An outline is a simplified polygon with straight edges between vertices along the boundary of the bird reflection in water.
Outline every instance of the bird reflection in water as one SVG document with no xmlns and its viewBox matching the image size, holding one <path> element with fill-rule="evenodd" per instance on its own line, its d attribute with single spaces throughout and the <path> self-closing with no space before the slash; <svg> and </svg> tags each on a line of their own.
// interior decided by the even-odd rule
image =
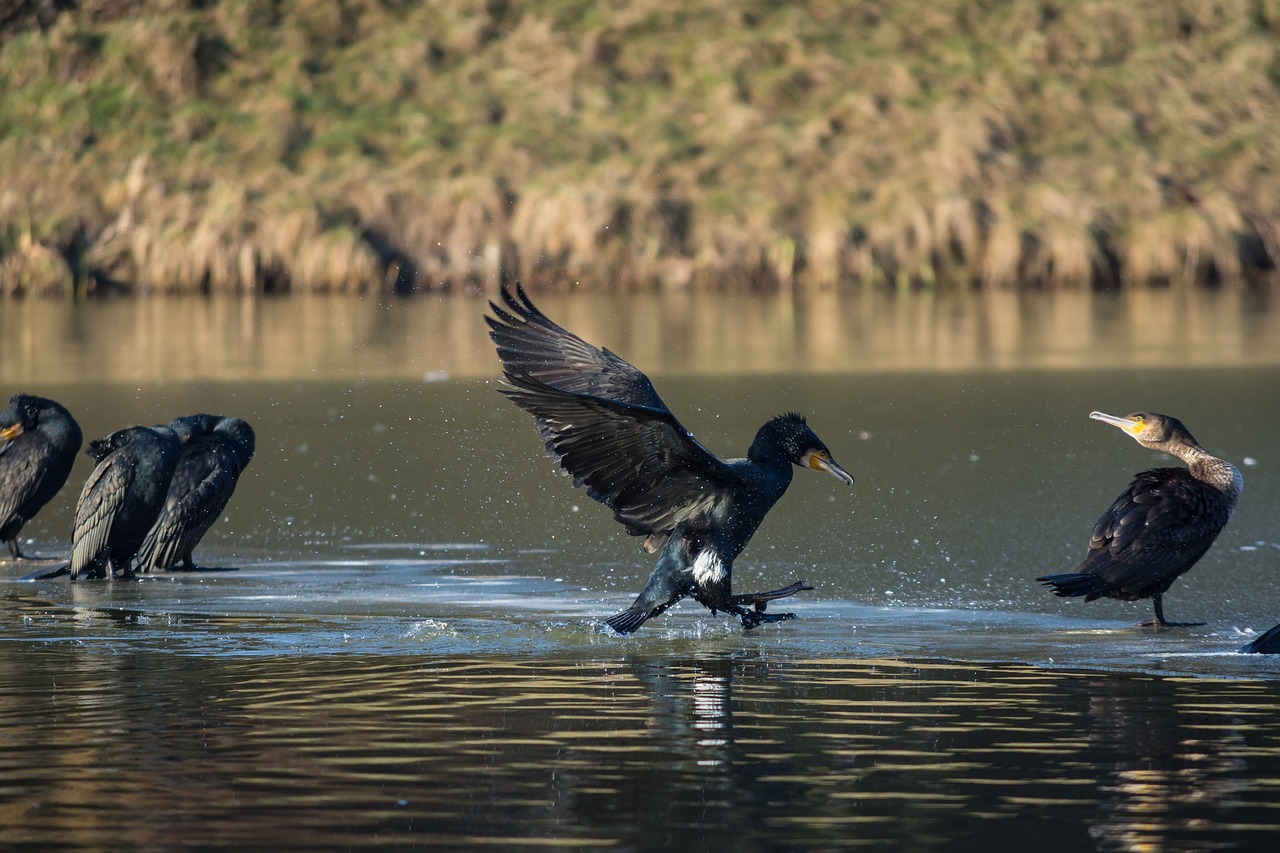
<svg viewBox="0 0 1280 853">
<path fill-rule="evenodd" d="M 729 729 L 730 715 L 728 700 L 730 696 L 730 683 L 726 677 L 695 672 L 693 686 L 693 712 L 694 728 L 704 735 L 697 740 L 698 747 L 725 746 L 731 742 Z M 699 757 L 699 765 L 713 765 L 721 763 L 723 756 Z"/>
<path fill-rule="evenodd" d="M 1226 708 L 1222 719 L 1204 720 L 1202 714 L 1218 715 L 1215 709 L 1182 708 L 1189 700 L 1181 696 L 1175 681 L 1156 678 L 1145 681 L 1146 691 L 1137 694 L 1133 680 L 1126 684 L 1119 677 L 1095 680 L 1088 688 L 1089 749 L 1098 771 L 1098 817 L 1088 828 L 1098 850 L 1235 849 L 1236 845 L 1205 838 L 1194 846 L 1180 847 L 1174 842 L 1194 837 L 1197 826 L 1223 826 L 1227 813 L 1242 806 L 1241 758 L 1231 757 L 1247 747 L 1242 731 L 1243 721 Z"/>
</svg>

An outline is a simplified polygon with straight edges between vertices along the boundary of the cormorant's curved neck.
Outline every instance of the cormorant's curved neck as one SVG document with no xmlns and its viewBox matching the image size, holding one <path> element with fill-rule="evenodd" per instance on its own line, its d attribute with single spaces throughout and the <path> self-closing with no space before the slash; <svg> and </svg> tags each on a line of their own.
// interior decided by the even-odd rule
<svg viewBox="0 0 1280 853">
<path fill-rule="evenodd" d="M 1223 491 L 1238 496 L 1243 486 L 1242 477 L 1238 469 L 1226 461 L 1201 450 L 1194 457 L 1186 460 L 1190 471 L 1198 479 Z"/>
<path fill-rule="evenodd" d="M 1158 448 L 1179 458 L 1186 464 L 1191 475 L 1200 481 L 1231 496 L 1233 500 L 1239 497 L 1243 487 L 1242 477 L 1238 469 L 1225 460 L 1211 454 L 1193 440 L 1169 443 L 1166 447 Z"/>
</svg>

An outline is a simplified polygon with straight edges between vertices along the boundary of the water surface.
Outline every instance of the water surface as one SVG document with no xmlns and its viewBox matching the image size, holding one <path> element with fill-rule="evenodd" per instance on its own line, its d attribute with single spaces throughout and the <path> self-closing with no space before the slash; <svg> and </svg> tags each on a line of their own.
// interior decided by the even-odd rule
<svg viewBox="0 0 1280 853">
<path fill-rule="evenodd" d="M 545 457 L 529 419 L 499 396 L 476 301 L 298 302 L 299 349 L 264 338 L 261 328 L 288 330 L 289 303 L 122 302 L 87 305 L 113 323 L 78 321 L 66 347 L 51 346 L 70 318 L 32 302 L 3 381 L 66 402 L 90 437 L 199 410 L 238 414 L 255 424 L 259 449 L 228 512 L 196 555 L 219 570 L 118 583 L 16 582 L 27 567 L 0 563 L 0 845 L 365 847 L 557 844 L 578 848 L 951 849 L 966 841 L 1023 850 L 1029 826 L 1048 849 L 1266 849 L 1280 824 L 1280 659 L 1234 653 L 1251 635 L 1280 621 L 1280 488 L 1273 473 L 1280 458 L 1280 326 L 1255 294 L 1114 296 L 1109 313 L 1089 294 L 975 303 L 903 300 L 861 322 L 863 306 L 807 301 L 794 310 L 774 298 L 547 299 L 547 308 L 652 372 L 660 394 L 703 443 L 727 456 L 744 453 L 758 424 L 787 408 L 803 411 L 857 484 L 802 471 L 735 567 L 737 588 L 773 588 L 802 578 L 817 588 L 787 603 L 800 619 L 750 632 L 684 604 L 625 639 L 600 630 L 598 620 L 625 606 L 646 578 L 652 559 Z M 1206 620 L 1201 629 L 1141 630 L 1151 604 L 1055 599 L 1033 578 L 1075 566 L 1094 520 L 1137 470 L 1169 462 L 1086 415 L 1093 409 L 1176 413 L 1208 448 L 1241 466 L 1247 486 L 1237 516 L 1207 557 L 1165 597 L 1169 618 Z M 26 530 L 26 551 L 54 555 L 68 550 L 72 502 L 90 467 L 82 457 L 66 490 Z M 753 333 L 749 340 L 712 332 L 733 327 L 702 312 L 709 305 Z M 1020 319 L 982 324 L 1003 303 Z"/>
</svg>

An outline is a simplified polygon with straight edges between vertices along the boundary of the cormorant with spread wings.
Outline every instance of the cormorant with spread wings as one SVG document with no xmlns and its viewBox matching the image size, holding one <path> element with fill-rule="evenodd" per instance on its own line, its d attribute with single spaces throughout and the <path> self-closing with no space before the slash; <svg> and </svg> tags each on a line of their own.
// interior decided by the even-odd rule
<svg viewBox="0 0 1280 853">
<path fill-rule="evenodd" d="M 767 602 L 811 588 L 799 582 L 775 591 L 734 595 L 731 590 L 732 564 L 792 479 L 792 464 L 828 473 L 850 486 L 854 478 L 832 459 L 830 452 L 799 414 L 790 413 L 771 419 L 759 429 L 745 459 L 721 459 L 702 446 L 668 409 L 643 373 L 609 350 L 595 347 L 545 317 L 517 283 L 515 294 L 502 287 L 502 306 L 490 301 L 495 317 L 486 317 L 505 372 L 502 393 L 534 417 L 549 454 L 596 500 L 608 506 L 630 534 L 645 537 L 645 550 L 661 552 L 656 566 L 634 604 L 605 622 L 619 633 L 627 634 L 690 594 L 714 613 L 724 611 L 739 617 L 746 628 L 790 618 L 795 614 L 766 614 Z"/>
</svg>

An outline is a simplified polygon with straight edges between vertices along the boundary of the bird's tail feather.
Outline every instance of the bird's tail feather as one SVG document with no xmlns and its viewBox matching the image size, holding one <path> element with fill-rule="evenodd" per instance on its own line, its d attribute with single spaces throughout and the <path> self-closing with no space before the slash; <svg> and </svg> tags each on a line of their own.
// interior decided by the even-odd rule
<svg viewBox="0 0 1280 853">
<path fill-rule="evenodd" d="M 1240 649 L 1241 653 L 1280 654 L 1280 625 L 1276 625 Z"/>
<path fill-rule="evenodd" d="M 632 633 L 641 627 L 643 623 L 661 611 L 654 609 L 637 608 L 634 605 L 606 620 L 607 625 L 620 634 L 628 634 Z"/>
<path fill-rule="evenodd" d="M 1083 573 L 1059 573 L 1039 577 L 1037 580 L 1053 588 L 1055 595 L 1063 597 L 1074 597 L 1085 596 L 1087 601 L 1101 597 L 1107 593 L 1109 586 L 1106 580 L 1095 574 Z"/>
<path fill-rule="evenodd" d="M 63 561 L 39 568 L 19 578 L 20 581 L 31 581 L 42 580 L 57 577 L 69 573 L 71 564 L 70 561 Z"/>
</svg>

